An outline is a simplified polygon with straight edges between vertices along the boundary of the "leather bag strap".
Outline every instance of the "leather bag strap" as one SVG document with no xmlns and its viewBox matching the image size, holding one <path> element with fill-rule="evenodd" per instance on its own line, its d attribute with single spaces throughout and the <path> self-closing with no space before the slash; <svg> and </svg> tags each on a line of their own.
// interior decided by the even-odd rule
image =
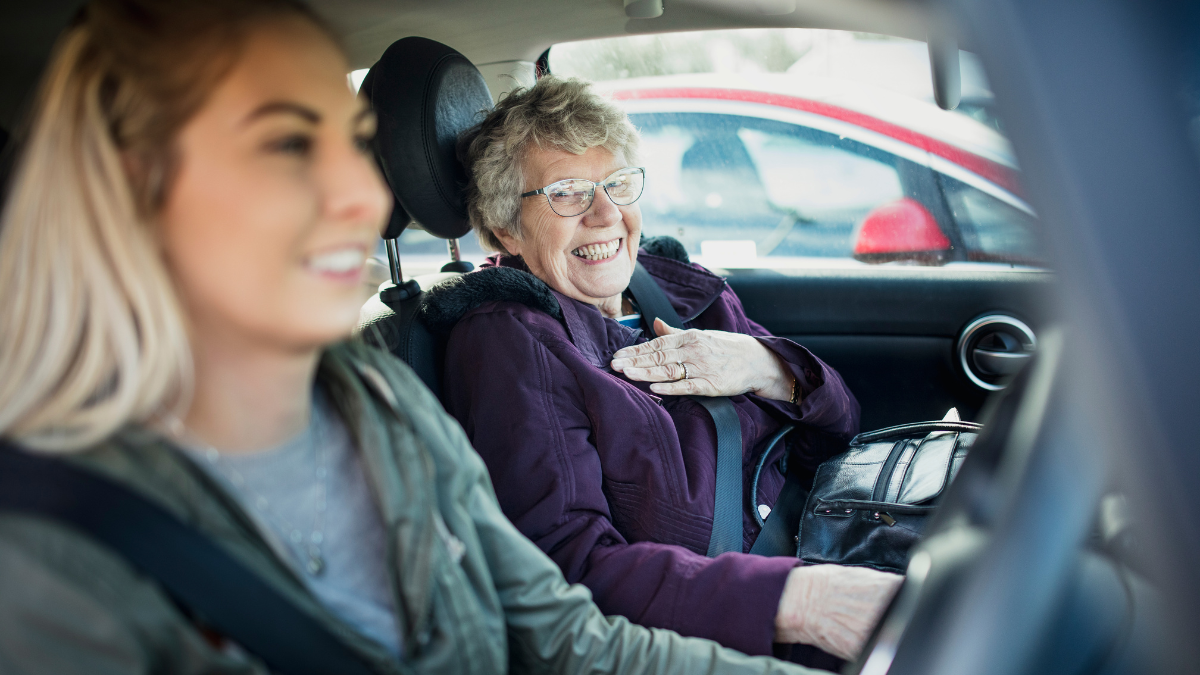
<svg viewBox="0 0 1200 675">
<path fill-rule="evenodd" d="M 740 422 L 735 408 L 727 397 L 712 397 L 694 396 L 690 397 L 705 408 L 713 419 L 717 437 L 716 483 L 712 534 L 707 553 L 710 558 L 722 553 L 742 551 L 743 523 L 742 437 Z M 637 303 L 648 333 L 656 336 L 653 327 L 655 318 L 660 318 L 672 328 L 683 329 L 684 324 L 662 289 L 641 263 L 637 263 L 628 288 Z"/>
<path fill-rule="evenodd" d="M 91 536 L 126 559 L 138 571 L 156 580 L 173 599 L 208 625 L 262 660 L 272 671 L 288 675 L 316 675 L 322 673 L 371 675 L 377 672 L 361 656 L 210 539 L 165 510 L 114 481 L 70 465 L 58 459 L 30 454 L 0 439 L 0 510 L 20 512 L 52 519 Z"/>
<path fill-rule="evenodd" d="M 903 424 L 874 431 L 860 433 L 851 440 L 850 445 L 861 445 L 894 438 L 909 438 L 922 436 L 935 432 L 967 432 L 978 433 L 983 429 L 983 425 L 978 423 L 946 420 Z"/>
</svg>

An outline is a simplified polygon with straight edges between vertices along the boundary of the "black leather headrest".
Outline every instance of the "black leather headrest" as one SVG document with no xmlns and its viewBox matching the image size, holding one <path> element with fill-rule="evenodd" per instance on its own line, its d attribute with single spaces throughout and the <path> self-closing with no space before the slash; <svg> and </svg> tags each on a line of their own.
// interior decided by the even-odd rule
<svg viewBox="0 0 1200 675">
<path fill-rule="evenodd" d="M 484 78 L 471 62 L 452 48 L 426 38 L 408 37 L 393 43 L 368 73 L 361 86 L 378 117 L 376 148 L 380 165 L 400 208 L 394 214 L 384 237 L 397 236 L 408 223 L 408 215 L 430 233 L 443 238 L 460 238 L 469 231 L 464 188 L 467 181 L 465 170 L 456 157 L 455 147 L 459 134 L 480 121 L 484 112 L 491 109 L 493 102 Z"/>
</svg>

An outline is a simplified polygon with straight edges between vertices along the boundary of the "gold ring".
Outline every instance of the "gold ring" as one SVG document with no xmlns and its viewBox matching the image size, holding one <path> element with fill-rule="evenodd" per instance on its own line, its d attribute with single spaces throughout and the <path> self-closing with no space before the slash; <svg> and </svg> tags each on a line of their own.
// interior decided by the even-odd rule
<svg viewBox="0 0 1200 675">
<path fill-rule="evenodd" d="M 689 379 L 688 369 L 686 364 L 681 361 L 677 361 L 677 363 L 683 370 L 683 375 L 681 380 L 685 380 Z"/>
</svg>

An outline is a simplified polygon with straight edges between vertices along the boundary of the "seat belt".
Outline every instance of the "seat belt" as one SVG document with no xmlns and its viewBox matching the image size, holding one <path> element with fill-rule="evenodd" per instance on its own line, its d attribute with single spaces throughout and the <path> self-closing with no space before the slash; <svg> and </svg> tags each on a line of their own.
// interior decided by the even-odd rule
<svg viewBox="0 0 1200 675">
<path fill-rule="evenodd" d="M 135 569 L 159 582 L 169 596 L 209 626 L 263 661 L 272 671 L 288 675 L 316 675 L 320 674 L 373 675 L 378 672 L 360 655 L 209 538 L 145 498 L 105 477 L 71 466 L 62 460 L 22 451 L 10 442 L 0 440 L 0 511 L 14 511 L 49 518 L 91 536 L 126 559 Z"/>
<path fill-rule="evenodd" d="M 736 410 L 727 397 L 689 397 L 705 408 L 712 418 L 717 433 L 717 453 L 713 525 L 707 556 L 714 557 L 726 552 L 742 552 L 743 516 L 742 440 L 740 423 Z M 672 328 L 684 329 L 683 322 L 662 289 L 641 263 L 636 263 L 628 289 L 636 301 L 649 335 L 656 335 L 653 328 L 655 318 L 659 318 Z"/>
</svg>

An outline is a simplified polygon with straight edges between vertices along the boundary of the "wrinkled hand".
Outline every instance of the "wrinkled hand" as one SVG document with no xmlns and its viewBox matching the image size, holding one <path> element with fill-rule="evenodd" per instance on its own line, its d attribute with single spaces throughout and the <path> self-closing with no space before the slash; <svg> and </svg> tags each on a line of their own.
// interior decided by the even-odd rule
<svg viewBox="0 0 1200 675">
<path fill-rule="evenodd" d="M 731 396 L 751 392 L 767 398 L 786 401 L 792 397 L 793 378 L 777 357 L 757 340 L 749 335 L 711 330 L 680 330 L 669 327 L 659 319 L 655 320 L 655 332 L 662 337 L 616 351 L 611 368 L 632 380 L 652 382 L 651 391 L 661 395 Z M 683 379 L 685 370 L 680 363 L 686 364 L 687 379 Z"/>
<path fill-rule="evenodd" d="M 903 577 L 866 568 L 831 565 L 816 565 L 793 568 L 785 584 L 776 621 L 776 642 L 810 644 L 843 659 L 852 659 L 858 656 L 874 626 L 902 582 Z"/>
</svg>

